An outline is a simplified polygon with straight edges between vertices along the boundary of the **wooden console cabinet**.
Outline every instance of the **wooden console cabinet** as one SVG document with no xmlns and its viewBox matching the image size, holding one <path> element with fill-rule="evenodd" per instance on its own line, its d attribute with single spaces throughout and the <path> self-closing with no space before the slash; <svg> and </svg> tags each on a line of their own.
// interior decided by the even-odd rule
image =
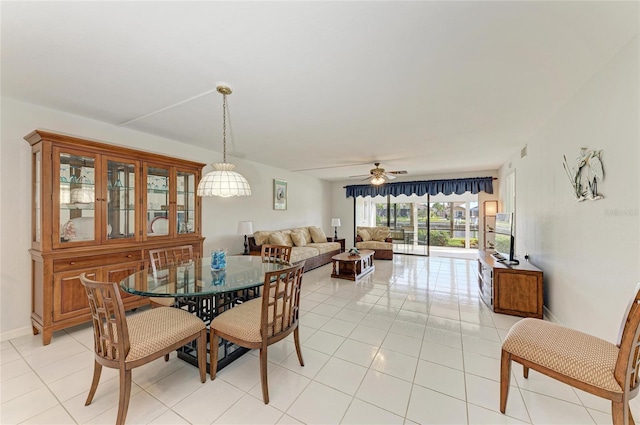
<svg viewBox="0 0 640 425">
<path fill-rule="evenodd" d="M 492 257 L 490 252 L 479 250 L 478 267 L 478 276 L 479 292 L 482 299 L 494 312 L 525 317 L 543 318 L 543 275 L 542 271 L 526 261 L 520 261 L 520 265 L 506 265 L 499 262 Z"/>
<path fill-rule="evenodd" d="M 87 273 L 90 279 L 116 282 L 149 265 L 148 250 L 179 245 L 193 245 L 194 254 L 202 254 L 201 205 L 196 190 L 204 164 L 178 159 L 44 131 L 37 130 L 24 137 L 32 147 L 32 228 L 30 253 L 32 260 L 32 325 L 34 334 L 42 333 L 43 345 L 49 345 L 53 332 L 88 321 L 90 316 L 86 293 L 79 279 L 80 273 Z M 149 304 L 148 298 L 134 296 L 121 292 L 125 309 L 131 309 Z"/>
</svg>

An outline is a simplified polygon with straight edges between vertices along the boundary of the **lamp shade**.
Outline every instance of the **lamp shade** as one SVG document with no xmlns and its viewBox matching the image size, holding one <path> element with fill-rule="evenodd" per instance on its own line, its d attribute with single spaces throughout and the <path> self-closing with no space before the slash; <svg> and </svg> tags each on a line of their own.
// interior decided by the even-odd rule
<svg viewBox="0 0 640 425">
<path fill-rule="evenodd" d="M 484 214 L 488 216 L 492 216 L 497 214 L 498 210 L 498 201 L 494 200 L 490 201 L 485 201 L 484 204 Z"/>
<path fill-rule="evenodd" d="M 250 221 L 240 221 L 238 224 L 238 228 L 237 233 L 240 235 L 249 235 L 253 234 L 253 229 L 252 222 Z"/>
<path fill-rule="evenodd" d="M 208 173 L 199 181 L 197 192 L 198 196 L 217 196 L 221 197 L 244 196 L 251 196 L 251 190 L 248 181 L 240 174 L 234 171 L 235 165 L 228 163 L 213 163 L 214 171 Z"/>
<path fill-rule="evenodd" d="M 340 218 L 332 218 L 331 222 L 331 226 L 334 227 L 340 227 L 341 225 L 341 223 Z"/>
</svg>

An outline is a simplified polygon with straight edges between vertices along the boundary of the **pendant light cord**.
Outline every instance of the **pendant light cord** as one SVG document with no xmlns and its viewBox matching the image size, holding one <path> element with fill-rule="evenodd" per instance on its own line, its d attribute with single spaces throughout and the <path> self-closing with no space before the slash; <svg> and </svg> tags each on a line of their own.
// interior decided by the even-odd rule
<svg viewBox="0 0 640 425">
<path fill-rule="evenodd" d="M 223 163 L 226 163 L 226 120 L 227 100 L 227 95 L 223 93 Z"/>
</svg>

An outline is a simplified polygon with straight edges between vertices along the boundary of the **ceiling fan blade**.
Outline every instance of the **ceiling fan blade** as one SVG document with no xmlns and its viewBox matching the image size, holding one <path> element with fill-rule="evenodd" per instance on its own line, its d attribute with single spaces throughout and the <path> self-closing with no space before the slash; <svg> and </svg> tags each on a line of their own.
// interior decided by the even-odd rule
<svg viewBox="0 0 640 425">
<path fill-rule="evenodd" d="M 386 174 L 385 177 L 387 179 L 392 180 L 396 178 L 397 177 L 391 174 Z"/>
<path fill-rule="evenodd" d="M 407 171 L 403 170 L 401 171 L 391 171 L 387 172 L 387 174 L 402 175 L 407 174 Z"/>
<path fill-rule="evenodd" d="M 358 166 L 370 164 L 369 162 L 362 162 L 358 163 L 342 164 L 338 165 L 321 167 L 302 169 L 290 170 L 293 172 L 298 172 L 311 171 L 328 169 L 349 167 Z"/>
<path fill-rule="evenodd" d="M 367 175 L 362 174 L 364 175 L 359 175 L 349 176 L 349 178 L 356 178 L 365 177 L 369 177 L 371 176 L 367 174 Z"/>
</svg>

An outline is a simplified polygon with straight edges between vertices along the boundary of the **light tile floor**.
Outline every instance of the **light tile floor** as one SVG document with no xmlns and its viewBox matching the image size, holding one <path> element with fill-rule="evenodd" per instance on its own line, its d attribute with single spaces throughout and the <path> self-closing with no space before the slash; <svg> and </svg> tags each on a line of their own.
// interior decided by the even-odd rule
<svg viewBox="0 0 640 425">
<path fill-rule="evenodd" d="M 299 365 L 291 337 L 269 348 L 269 369 L 270 405 L 262 403 L 257 352 L 251 352 L 221 371 L 215 381 L 199 382 L 197 369 L 173 356 L 167 364 L 162 359 L 133 371 L 133 384 L 127 423 L 132 424 L 458 424 L 611 424 L 610 403 L 552 380 L 532 371 L 528 380 L 522 379 L 520 367 L 515 364 L 506 415 L 499 413 L 499 361 L 501 341 L 517 317 L 494 314 L 478 298 L 475 260 L 396 255 L 393 261 L 377 261 L 375 273 L 357 282 L 330 278 L 330 265 L 306 273 L 303 280 L 301 335 L 305 367 Z M 0 424 L 114 424 L 117 408 L 118 386 L 117 372 L 105 368 L 93 404 L 84 406 L 92 375 L 92 329 L 86 325 L 55 333 L 51 345 L 42 347 L 40 336 L 25 336 L 2 342 L 0 356 Z"/>
</svg>

